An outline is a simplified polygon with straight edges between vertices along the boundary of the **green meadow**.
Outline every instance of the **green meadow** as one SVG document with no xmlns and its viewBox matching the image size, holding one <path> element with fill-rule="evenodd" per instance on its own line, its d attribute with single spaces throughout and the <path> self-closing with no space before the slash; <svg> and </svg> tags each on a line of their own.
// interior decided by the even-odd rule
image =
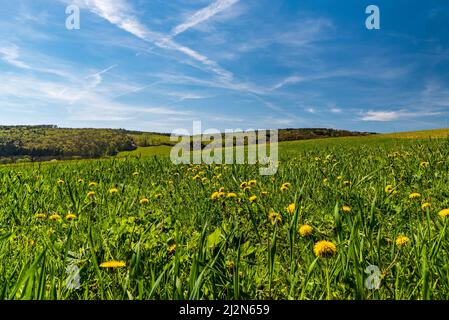
<svg viewBox="0 0 449 320">
<path fill-rule="evenodd" d="M 283 142 L 279 144 L 280 162 L 277 174 L 273 176 L 260 176 L 258 165 L 174 165 L 169 161 L 170 146 L 142 147 L 107 159 L 0 165 L 0 299 L 306 299 L 445 299 L 449 294 L 449 235 L 448 231 L 449 199 L 449 143 L 446 132 L 437 131 L 402 135 L 382 135 Z"/>
</svg>

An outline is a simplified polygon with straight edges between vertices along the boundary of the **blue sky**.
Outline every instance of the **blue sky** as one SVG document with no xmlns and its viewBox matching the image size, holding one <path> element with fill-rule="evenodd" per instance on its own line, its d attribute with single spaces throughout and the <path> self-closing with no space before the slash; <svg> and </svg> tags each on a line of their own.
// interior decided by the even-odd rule
<svg viewBox="0 0 449 320">
<path fill-rule="evenodd" d="M 386 132 L 449 127 L 449 5 L 446 0 L 420 1 L 416 0 L 322 0 L 39 0 L 0 0 L 0 124 L 55 124 L 65 127 L 106 127 L 169 132 L 176 128 L 192 129 L 192 121 L 202 121 L 203 128 L 231 129 L 303 127 L 328 127 L 352 130 Z M 365 8 L 372 3 L 380 8 L 381 30 L 367 30 L 365 26 Z M 72 3 L 78 5 L 81 11 L 81 30 L 67 30 L 65 8 Z"/>
</svg>

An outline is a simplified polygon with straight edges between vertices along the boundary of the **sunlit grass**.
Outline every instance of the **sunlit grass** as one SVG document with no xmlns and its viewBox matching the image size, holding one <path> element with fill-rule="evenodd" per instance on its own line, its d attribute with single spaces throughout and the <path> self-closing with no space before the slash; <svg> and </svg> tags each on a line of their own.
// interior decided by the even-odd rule
<svg viewBox="0 0 449 320">
<path fill-rule="evenodd" d="M 449 142 L 445 139 L 430 141 L 401 140 L 379 137 L 346 138 L 280 143 L 281 164 L 276 176 L 260 176 L 258 166 L 240 165 L 173 165 L 167 157 L 153 157 L 170 152 L 165 147 L 134 157 L 127 157 L 98 160 L 5 166 L 0 166 L 0 298 L 5 299 L 445 299 L 449 293 L 449 243 L 445 210 L 449 205 Z M 371 265 L 377 266 L 381 273 L 380 290 L 369 290 L 365 284 L 368 275 L 364 270 Z M 79 288 L 68 286 L 70 265 L 79 269 Z"/>
</svg>

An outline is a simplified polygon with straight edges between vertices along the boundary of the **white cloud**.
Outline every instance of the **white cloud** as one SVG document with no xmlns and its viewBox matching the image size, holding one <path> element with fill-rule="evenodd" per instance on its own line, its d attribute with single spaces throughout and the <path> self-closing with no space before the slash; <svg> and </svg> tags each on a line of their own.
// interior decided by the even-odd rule
<svg viewBox="0 0 449 320">
<path fill-rule="evenodd" d="M 114 83 L 108 83 L 102 92 L 88 91 L 84 90 L 84 83 L 80 81 L 75 83 L 62 83 L 59 81 L 43 80 L 31 75 L 23 75 L 7 74 L 1 73 L 0 78 L 0 109 L 3 110 L 6 101 L 9 110 L 14 109 L 20 110 L 23 105 L 34 106 L 38 108 L 42 107 L 59 109 L 62 106 L 66 106 L 67 111 L 70 116 L 70 120 L 86 120 L 94 121 L 99 118 L 105 121 L 117 121 L 127 119 L 138 119 L 148 115 L 156 116 L 181 115 L 189 114 L 188 110 L 177 110 L 168 106 L 127 104 L 114 101 L 114 96 L 121 86 Z M 128 86 L 124 86 L 126 91 Z"/>
<path fill-rule="evenodd" d="M 420 117 L 431 116 L 441 115 L 441 112 L 432 112 L 412 111 L 408 111 L 401 110 L 397 111 L 369 111 L 365 113 L 361 116 L 360 120 L 365 121 L 387 122 L 402 119 L 407 119 Z"/>
<path fill-rule="evenodd" d="M 233 77 L 232 73 L 220 67 L 216 62 L 211 60 L 207 57 L 187 47 L 181 45 L 168 38 L 165 38 L 161 41 L 156 41 L 155 44 L 161 48 L 172 49 L 181 52 L 190 57 L 200 62 L 204 65 L 208 67 L 208 69 L 216 74 L 226 81 L 231 81 Z"/>
<path fill-rule="evenodd" d="M 185 21 L 181 24 L 172 29 L 171 34 L 171 38 L 186 31 L 189 29 L 194 27 L 199 24 L 212 18 L 212 17 L 236 4 L 240 0 L 218 0 L 207 7 L 200 10 L 195 13 L 191 16 Z"/>
<path fill-rule="evenodd" d="M 93 13 L 105 19 L 120 28 L 145 41 L 152 43 L 161 48 L 173 50 L 177 51 L 201 63 L 206 66 L 208 70 L 216 74 L 226 80 L 230 80 L 233 74 L 220 67 L 216 62 L 190 48 L 180 45 L 162 34 L 150 30 L 138 20 L 138 18 L 134 15 L 132 7 L 125 0 L 116 0 L 112 1 L 108 0 L 77 0 L 76 3 L 81 6 L 88 8 Z"/>
<path fill-rule="evenodd" d="M 337 107 L 333 107 L 328 110 L 332 113 L 339 114 L 337 113 L 342 113 L 342 109 L 341 109 Z"/>
<path fill-rule="evenodd" d="M 103 80 L 103 79 L 102 75 L 108 72 L 119 65 L 115 64 L 99 72 L 90 75 L 85 78 L 87 80 L 91 80 L 91 82 L 87 84 L 88 89 L 92 89 L 98 86 Z"/>
<path fill-rule="evenodd" d="M 361 118 L 361 120 L 366 121 L 375 121 L 384 122 L 391 121 L 399 119 L 401 115 L 400 112 L 394 111 L 367 111 Z"/>
<path fill-rule="evenodd" d="M 5 62 L 16 67 L 23 69 L 30 69 L 30 66 L 20 60 L 19 49 L 16 45 L 12 44 L 11 44 L 0 47 L 0 58 Z"/>
<path fill-rule="evenodd" d="M 21 2 L 18 16 L 16 18 L 17 21 L 24 23 L 28 23 L 30 22 L 38 24 L 43 25 L 47 24 L 49 19 L 49 15 L 47 11 L 36 12 L 32 12 L 22 3 Z"/>
<path fill-rule="evenodd" d="M 298 76 L 290 76 L 280 82 L 273 87 L 272 90 L 276 90 L 281 88 L 287 85 L 294 84 L 299 82 L 303 80 L 304 79 Z"/>
<path fill-rule="evenodd" d="M 81 87 L 77 93 L 73 95 L 73 97 L 70 102 L 70 104 L 74 104 L 76 102 L 80 100 L 85 96 L 91 91 L 98 87 L 103 81 L 103 79 L 102 75 L 108 72 L 119 65 L 115 64 L 103 70 L 87 76 L 88 77 L 85 77 Z M 67 89 L 68 88 L 66 88 L 63 93 L 65 93 Z"/>
<path fill-rule="evenodd" d="M 306 111 L 310 113 L 315 114 L 317 112 L 315 108 L 309 107 L 311 108 L 307 108 Z"/>
<path fill-rule="evenodd" d="M 108 0 L 84 0 L 84 4 L 94 13 L 107 20 L 112 24 L 116 25 L 120 28 L 142 39 L 148 40 L 148 39 L 157 37 L 157 34 L 152 32 L 142 24 L 138 20 L 133 14 L 132 8 L 126 1 L 120 0 L 116 0 L 112 1 Z"/>
<path fill-rule="evenodd" d="M 176 98 L 178 102 L 184 101 L 187 100 L 193 100 L 206 99 L 211 97 L 211 95 L 204 95 L 195 93 L 187 92 L 181 92 L 175 91 L 177 92 L 168 92 L 167 95 L 171 96 Z"/>
</svg>

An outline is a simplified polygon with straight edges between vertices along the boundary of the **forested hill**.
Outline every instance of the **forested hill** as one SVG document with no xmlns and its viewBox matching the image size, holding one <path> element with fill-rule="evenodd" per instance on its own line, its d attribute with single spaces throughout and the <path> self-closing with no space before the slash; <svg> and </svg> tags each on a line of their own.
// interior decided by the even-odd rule
<svg viewBox="0 0 449 320">
<path fill-rule="evenodd" d="M 86 158 L 92 158 L 110 155 L 114 155 L 121 151 L 133 150 L 137 147 L 132 137 L 123 130 L 101 129 L 72 129 L 58 128 L 54 126 L 20 126 L 10 127 L 2 126 L 0 130 L 0 161 L 6 163 L 19 159 L 26 161 L 31 160 L 62 159 L 67 159 L 79 157 Z"/>
<path fill-rule="evenodd" d="M 297 129 L 293 128 L 283 129 L 279 130 L 279 141 L 307 140 L 314 139 L 328 138 L 339 137 L 362 136 L 371 135 L 376 133 L 368 132 L 360 132 L 344 130 L 340 130 L 325 128 L 301 128 Z"/>
<path fill-rule="evenodd" d="M 40 126 L 0 126 L 0 163 L 8 163 L 20 161 L 37 161 L 57 159 L 94 158 L 114 155 L 122 151 L 130 151 L 140 147 L 164 145 L 172 145 L 176 142 L 170 142 L 170 134 L 134 131 L 130 131 L 122 129 L 81 129 L 61 128 L 51 125 L 42 125 Z M 285 129 L 279 130 L 279 141 L 299 140 L 331 137 L 354 136 L 366 135 L 371 133 L 355 132 L 340 130 L 316 128 L 317 129 Z"/>
</svg>

